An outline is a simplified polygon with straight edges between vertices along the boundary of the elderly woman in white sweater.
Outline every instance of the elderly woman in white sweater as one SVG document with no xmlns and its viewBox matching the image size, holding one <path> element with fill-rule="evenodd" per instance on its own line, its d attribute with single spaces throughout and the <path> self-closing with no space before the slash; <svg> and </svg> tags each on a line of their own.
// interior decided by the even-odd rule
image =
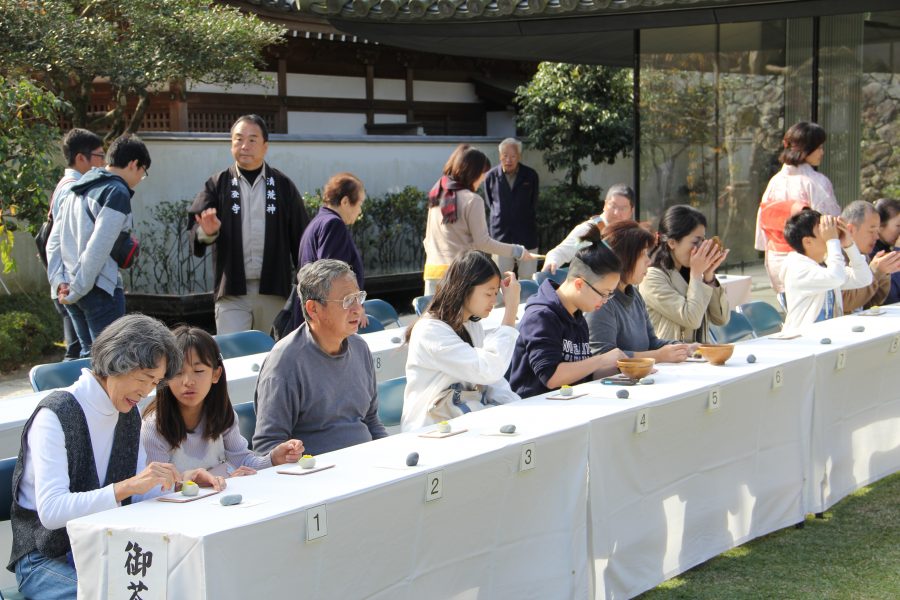
<svg viewBox="0 0 900 600">
<path fill-rule="evenodd" d="M 401 425 L 403 431 L 412 430 L 473 411 L 519 399 L 503 376 L 509 367 L 518 333 L 515 324 L 520 295 L 519 283 L 512 273 L 501 274 L 495 264 L 486 254 L 476 251 L 467 251 L 450 265 L 427 311 L 407 332 L 409 347 L 406 369 L 407 383 L 405 391 Z M 490 314 L 502 287 L 505 312 L 501 326 L 487 335 L 478 321 Z"/>
</svg>

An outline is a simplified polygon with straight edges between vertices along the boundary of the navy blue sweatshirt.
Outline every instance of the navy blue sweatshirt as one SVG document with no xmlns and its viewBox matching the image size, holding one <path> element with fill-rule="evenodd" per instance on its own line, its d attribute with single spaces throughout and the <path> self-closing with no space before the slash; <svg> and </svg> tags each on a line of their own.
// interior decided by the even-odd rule
<svg viewBox="0 0 900 600">
<path fill-rule="evenodd" d="M 547 278 L 541 285 L 537 294 L 529 298 L 523 317 L 519 325 L 519 334 L 513 354 L 509 376 L 511 387 L 520 397 L 525 398 L 548 392 L 547 382 L 553 375 L 561 362 L 577 362 L 591 357 L 588 326 L 580 310 L 573 315 L 569 314 L 556 293 L 559 284 Z M 592 380 L 588 376 L 577 384 Z"/>
<path fill-rule="evenodd" d="M 351 236 L 349 228 L 344 222 L 339 214 L 326 206 L 322 206 L 317 214 L 305 229 L 299 245 L 300 266 L 325 258 L 341 260 L 349 264 L 355 273 L 360 291 L 364 289 L 364 272 L 362 258 Z"/>
</svg>

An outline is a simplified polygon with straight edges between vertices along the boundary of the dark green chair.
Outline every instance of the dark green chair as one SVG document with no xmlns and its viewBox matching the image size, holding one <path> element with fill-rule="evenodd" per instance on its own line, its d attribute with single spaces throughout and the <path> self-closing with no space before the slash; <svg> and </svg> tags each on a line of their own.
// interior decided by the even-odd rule
<svg viewBox="0 0 900 600">
<path fill-rule="evenodd" d="M 756 337 L 760 337 L 776 333 L 781 331 L 783 324 L 783 318 L 780 312 L 770 304 L 764 301 L 754 301 L 737 306 L 737 312 L 743 315 L 750 323 Z"/>
<path fill-rule="evenodd" d="M 84 358 L 75 360 L 62 362 L 36 365 L 29 371 L 29 378 L 32 388 L 35 392 L 71 386 L 80 377 L 82 368 L 90 368 L 90 358 Z"/>
<path fill-rule="evenodd" d="M 256 419 L 255 406 L 253 401 L 232 405 L 238 417 L 240 434 L 247 440 L 248 448 L 252 450 L 252 441 L 255 431 Z"/>
<path fill-rule="evenodd" d="M 425 312 L 433 297 L 434 296 L 429 295 L 424 296 L 419 296 L 414 298 L 412 302 L 413 307 L 416 313 L 416 315 L 421 316 Z"/>
<path fill-rule="evenodd" d="M 227 359 L 267 352 L 271 350 L 275 343 L 274 339 L 267 334 L 256 330 L 249 330 L 247 331 L 239 332 L 214 336 L 224 359 Z"/>
<path fill-rule="evenodd" d="M 365 301 L 363 305 L 364 310 L 367 315 L 373 316 L 385 327 L 392 323 L 399 327 L 401 325 L 398 314 L 392 305 L 381 299 L 371 299 Z"/>
<path fill-rule="evenodd" d="M 543 271 L 536 272 L 533 276 L 534 281 L 539 285 L 549 278 L 560 284 L 564 282 L 567 277 L 568 272 L 568 268 L 557 268 L 556 272 L 553 274 Z"/>
<path fill-rule="evenodd" d="M 723 326 L 710 325 L 710 333 L 714 342 L 722 344 L 738 342 L 745 339 L 754 337 L 754 333 L 753 328 L 748 320 L 744 315 L 732 310 L 727 324 Z"/>
<path fill-rule="evenodd" d="M 529 297 L 537 293 L 539 288 L 539 284 L 533 280 L 523 280 L 519 280 L 520 286 L 520 302 L 525 303 Z"/>
<path fill-rule="evenodd" d="M 378 395 L 378 414 L 379 418 L 385 427 L 389 427 L 399 425 L 401 420 L 406 382 L 406 377 L 401 377 L 377 383 Z"/>
<path fill-rule="evenodd" d="M 17 457 L 6 458 L 0 461 L 0 521 L 9 521 L 10 517 L 12 501 L 12 478 L 15 467 L 17 461 Z M 25 600 L 25 596 L 21 594 L 15 586 L 13 587 L 0 590 L 0 600 Z"/>
<path fill-rule="evenodd" d="M 372 315 L 367 313 L 368 323 L 366 327 L 362 327 L 358 329 L 358 333 L 361 334 L 370 333 L 384 330 L 385 328 L 383 324 L 379 319 Z"/>
</svg>

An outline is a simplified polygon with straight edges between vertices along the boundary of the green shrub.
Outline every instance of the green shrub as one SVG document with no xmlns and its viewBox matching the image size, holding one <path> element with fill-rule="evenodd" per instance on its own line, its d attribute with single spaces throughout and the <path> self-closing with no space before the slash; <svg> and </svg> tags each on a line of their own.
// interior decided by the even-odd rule
<svg viewBox="0 0 900 600">
<path fill-rule="evenodd" d="M 361 217 L 351 228 L 351 233 L 363 259 L 367 276 L 417 271 L 421 270 L 424 264 L 424 249 L 422 243 L 424 238 L 427 206 L 427 194 L 411 185 L 398 192 L 390 192 L 382 196 L 369 197 L 365 200 Z M 318 189 L 315 194 L 303 193 L 303 199 L 311 219 L 315 216 L 322 204 L 321 193 Z"/>
<path fill-rule="evenodd" d="M 55 350 L 54 342 L 61 338 L 61 322 L 49 298 L 41 301 L 32 296 L 16 295 L 2 297 L 0 304 L 0 371 L 8 371 L 24 364 L 33 364 L 46 354 Z"/>
</svg>

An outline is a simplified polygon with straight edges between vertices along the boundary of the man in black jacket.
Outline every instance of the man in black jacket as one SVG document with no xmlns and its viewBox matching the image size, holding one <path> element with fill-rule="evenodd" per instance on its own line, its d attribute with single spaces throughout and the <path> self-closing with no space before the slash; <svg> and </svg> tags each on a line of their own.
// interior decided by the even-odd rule
<svg viewBox="0 0 900 600">
<path fill-rule="evenodd" d="M 195 255 L 202 257 L 208 245 L 213 245 L 215 273 L 214 285 L 216 329 L 219 334 L 255 329 L 268 332 L 291 290 L 293 273 L 298 261 L 299 242 L 309 218 L 299 192 L 291 180 L 281 172 L 266 164 L 265 157 L 268 147 L 268 131 L 265 121 L 257 115 L 245 115 L 238 118 L 231 129 L 231 150 L 236 164 L 210 178 L 189 209 L 192 221 L 190 238 Z"/>
<path fill-rule="evenodd" d="M 500 164 L 489 171 L 484 183 L 485 199 L 489 206 L 490 214 L 489 230 L 492 238 L 502 242 L 522 245 L 531 253 L 537 253 L 538 240 L 536 221 L 536 212 L 538 197 L 539 180 L 536 171 L 520 163 L 522 145 L 520 141 L 513 138 L 507 138 L 499 144 Z M 520 261 L 514 258 L 493 256 L 502 272 L 513 271 L 517 265 L 518 279 L 531 279 L 536 269 L 536 259 Z"/>
</svg>

